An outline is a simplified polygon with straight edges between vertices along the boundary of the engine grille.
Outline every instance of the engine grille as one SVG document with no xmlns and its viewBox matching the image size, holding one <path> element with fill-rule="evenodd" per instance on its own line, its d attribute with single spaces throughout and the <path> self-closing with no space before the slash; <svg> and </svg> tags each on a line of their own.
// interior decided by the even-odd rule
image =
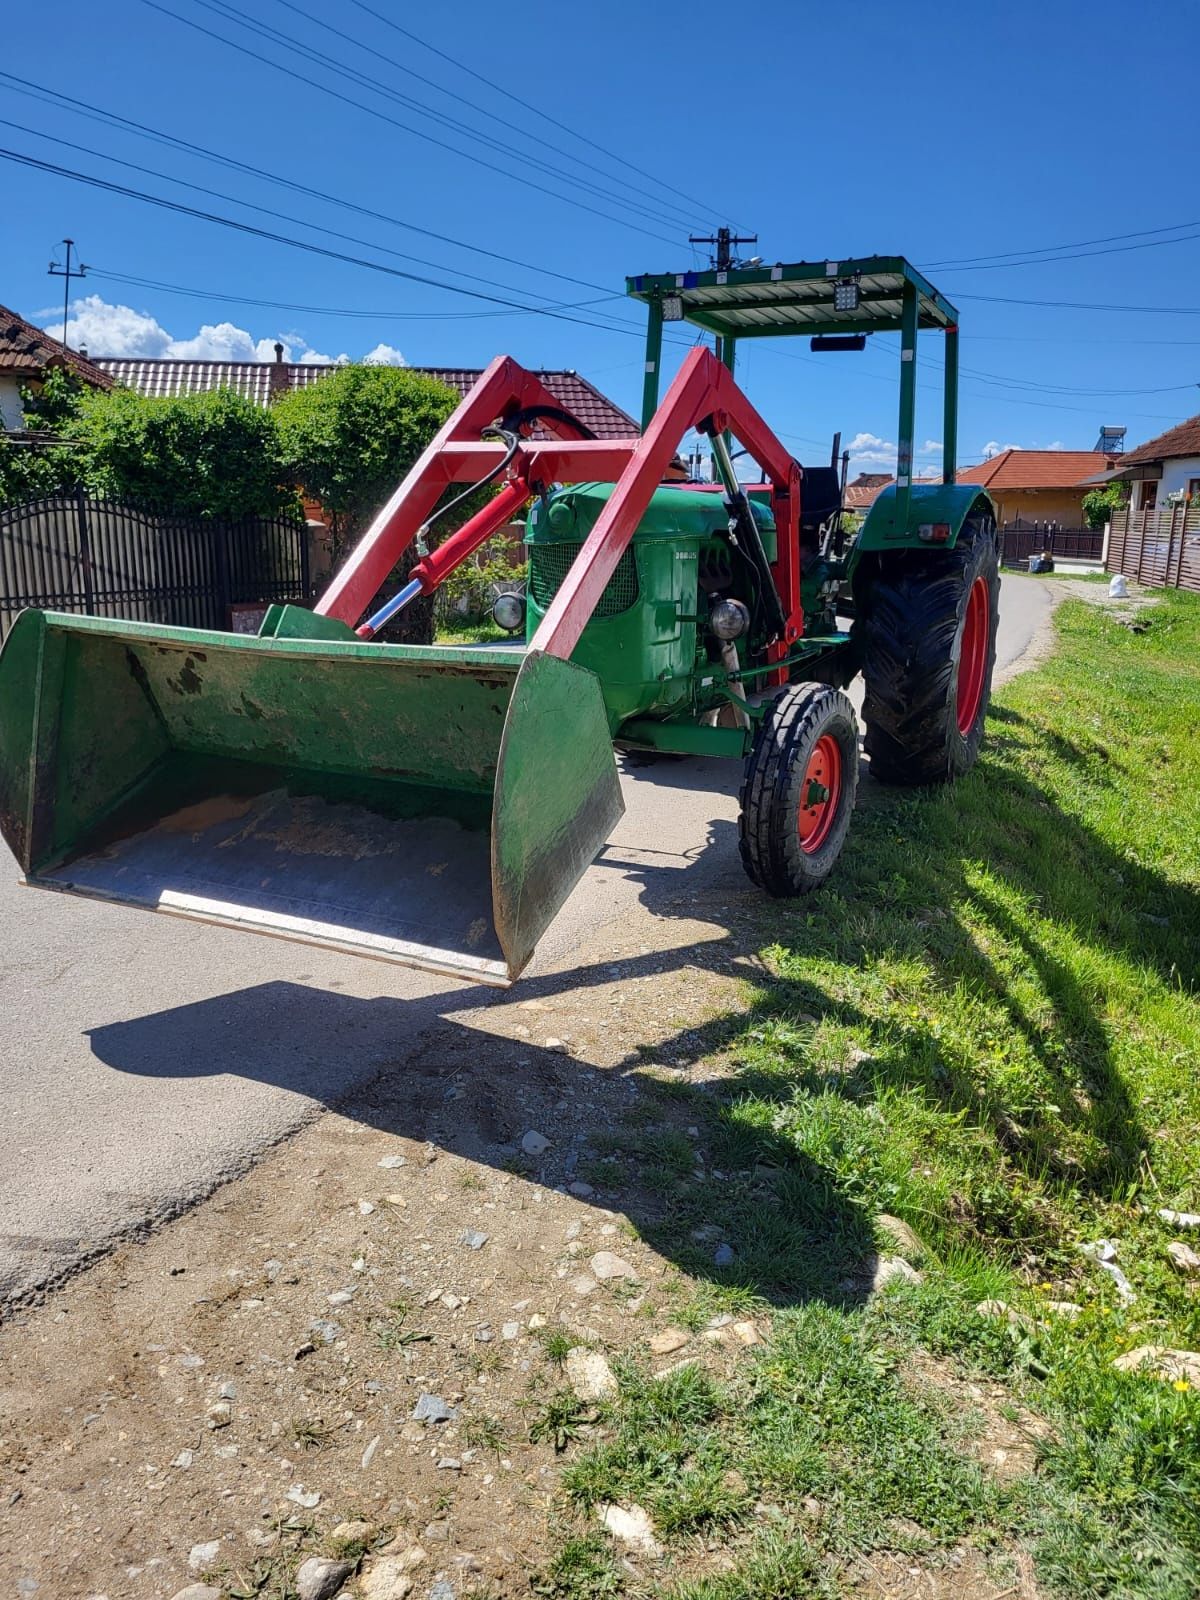
<svg viewBox="0 0 1200 1600">
<path fill-rule="evenodd" d="M 556 543 L 531 542 L 528 546 L 528 587 L 533 600 L 540 611 L 547 609 L 564 580 L 582 545 L 576 542 Z M 623 554 L 593 613 L 594 618 L 612 617 L 630 609 L 637 601 L 639 593 L 636 560 L 633 548 L 629 546 Z"/>
</svg>

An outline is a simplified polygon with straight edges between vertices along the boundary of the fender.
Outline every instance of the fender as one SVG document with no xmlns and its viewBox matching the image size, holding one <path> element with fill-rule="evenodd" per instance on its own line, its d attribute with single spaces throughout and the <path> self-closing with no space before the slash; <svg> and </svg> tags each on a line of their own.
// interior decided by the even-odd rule
<svg viewBox="0 0 1200 1600">
<path fill-rule="evenodd" d="M 884 489 L 869 510 L 848 562 L 851 570 L 863 554 L 898 549 L 953 548 L 967 518 L 980 506 L 995 516 L 995 507 L 989 495 L 976 484 L 914 484 L 910 490 L 909 513 L 904 525 L 898 524 L 898 495 L 894 485 Z M 920 537 L 920 526 L 939 523 L 950 525 L 950 536 L 934 545 Z"/>
</svg>

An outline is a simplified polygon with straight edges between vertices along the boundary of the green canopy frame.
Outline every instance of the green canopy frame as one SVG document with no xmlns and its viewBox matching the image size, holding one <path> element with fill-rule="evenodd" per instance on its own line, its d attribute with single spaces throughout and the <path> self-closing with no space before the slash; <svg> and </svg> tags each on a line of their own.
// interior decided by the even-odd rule
<svg viewBox="0 0 1200 1600">
<path fill-rule="evenodd" d="M 715 335 L 717 355 L 732 373 L 741 339 L 798 335 L 850 335 L 897 331 L 901 334 L 897 478 L 897 521 L 906 524 L 913 471 L 917 337 L 919 330 L 941 331 L 945 342 L 943 402 L 943 483 L 955 483 L 958 397 L 958 314 L 956 308 L 901 256 L 808 262 L 631 276 L 626 279 L 626 294 L 647 304 L 648 314 L 642 413 L 644 429 L 658 407 L 664 323 L 687 321 Z"/>
</svg>

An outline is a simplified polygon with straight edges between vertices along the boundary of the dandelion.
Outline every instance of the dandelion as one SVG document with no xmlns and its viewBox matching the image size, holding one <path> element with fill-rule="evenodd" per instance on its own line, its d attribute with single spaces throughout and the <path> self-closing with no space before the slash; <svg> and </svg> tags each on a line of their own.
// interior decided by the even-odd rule
<svg viewBox="0 0 1200 1600">
<path fill-rule="evenodd" d="M 1181 1378 L 1174 1381 L 1173 1388 L 1176 1392 L 1181 1393 L 1187 1392 L 1190 1388 L 1190 1383 L 1186 1380 Z"/>
</svg>

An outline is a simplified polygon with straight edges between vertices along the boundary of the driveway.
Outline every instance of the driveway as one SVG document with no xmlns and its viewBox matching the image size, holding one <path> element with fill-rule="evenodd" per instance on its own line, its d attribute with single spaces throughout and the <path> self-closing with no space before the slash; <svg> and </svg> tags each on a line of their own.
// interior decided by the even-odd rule
<svg viewBox="0 0 1200 1600">
<path fill-rule="evenodd" d="M 0 924 L 7 930 L 0 982 L 5 1090 L 0 1145 L 0 1301 L 46 1288 L 124 1237 L 136 1236 L 191 1205 L 348 1092 L 413 1058 L 433 1024 L 472 1003 L 473 990 L 407 969 L 20 887 L 8 857 L 0 865 Z M 665 952 L 693 950 L 698 936 L 722 940 L 754 892 L 741 871 L 735 843 L 739 771 L 732 763 L 686 760 L 622 773 L 627 813 L 542 944 L 530 975 L 565 971 L 604 956 L 616 927 L 625 948 Z M 1017 671 L 1048 622 L 1053 598 L 1037 579 L 1004 577 L 997 675 Z"/>
</svg>

